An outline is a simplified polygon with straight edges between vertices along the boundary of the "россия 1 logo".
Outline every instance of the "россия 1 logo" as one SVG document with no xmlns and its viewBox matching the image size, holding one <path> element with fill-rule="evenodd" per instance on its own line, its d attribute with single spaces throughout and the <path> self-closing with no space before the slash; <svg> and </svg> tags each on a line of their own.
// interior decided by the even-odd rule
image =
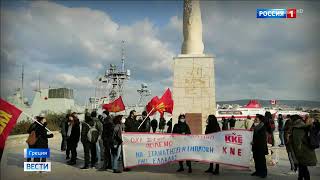
<svg viewBox="0 0 320 180">
<path fill-rule="evenodd" d="M 297 10 L 294 8 L 290 8 L 292 9 L 257 9 L 256 13 L 256 17 L 259 18 L 296 18 L 297 16 Z M 301 8 L 298 12 L 302 13 L 303 11 Z"/>
</svg>

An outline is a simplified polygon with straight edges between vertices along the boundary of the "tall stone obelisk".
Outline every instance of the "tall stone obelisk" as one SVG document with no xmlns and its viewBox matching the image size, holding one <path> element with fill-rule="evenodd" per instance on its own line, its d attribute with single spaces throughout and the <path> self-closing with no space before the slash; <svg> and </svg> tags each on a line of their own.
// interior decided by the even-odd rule
<svg viewBox="0 0 320 180">
<path fill-rule="evenodd" d="M 206 120 L 209 114 L 215 114 L 216 110 L 214 66 L 214 56 L 203 54 L 204 46 L 202 39 L 202 25 L 200 4 L 199 0 L 184 0 L 183 23 L 183 34 L 184 40 L 182 45 L 181 54 L 174 58 L 174 66 L 173 93 L 174 105 L 173 120 L 175 124 L 180 113 L 189 113 L 195 117 L 200 117 L 200 119 L 190 119 L 188 120 L 191 126 L 199 126 L 197 127 L 191 127 L 191 129 L 198 129 L 198 133 L 204 133 L 206 124 Z"/>
</svg>

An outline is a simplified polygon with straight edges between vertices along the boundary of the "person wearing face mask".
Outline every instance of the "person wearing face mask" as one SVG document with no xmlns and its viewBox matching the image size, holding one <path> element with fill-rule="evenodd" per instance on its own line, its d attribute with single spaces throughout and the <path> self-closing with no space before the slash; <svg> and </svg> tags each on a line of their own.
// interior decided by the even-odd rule
<svg viewBox="0 0 320 180">
<path fill-rule="evenodd" d="M 186 122 L 185 116 L 184 114 L 180 114 L 178 118 L 178 123 L 174 125 L 173 130 L 172 134 L 173 133 L 182 134 L 191 134 L 190 128 L 189 127 L 187 123 Z M 177 172 L 182 172 L 183 170 L 184 172 L 183 161 L 179 161 L 179 170 L 178 168 Z M 189 169 L 188 170 L 189 173 L 193 172 L 192 171 L 191 165 L 191 161 L 186 161 L 186 163 Z"/>
<path fill-rule="evenodd" d="M 76 115 L 76 113 L 72 113 L 68 118 L 68 122 L 67 139 L 67 148 L 70 149 L 71 153 L 71 160 L 67 162 L 70 165 L 76 165 L 77 153 L 76 149 L 80 138 L 80 124 L 79 120 Z"/>
<path fill-rule="evenodd" d="M 47 134 L 47 130 L 44 128 L 47 126 L 47 122 L 45 116 L 42 114 L 38 115 L 40 116 L 36 116 L 36 119 L 40 124 L 37 124 L 35 128 L 35 132 L 37 139 L 34 146 L 36 146 L 33 148 L 48 148 L 48 138 L 52 138 L 53 136 L 53 134 Z M 40 162 L 40 158 L 34 158 L 34 162 Z M 46 158 L 41 158 L 41 162 L 46 162 Z M 43 125 L 40 125 L 41 123 Z"/>
<path fill-rule="evenodd" d="M 266 131 L 266 127 L 264 123 L 265 121 L 265 117 L 259 114 L 257 114 L 255 119 L 254 122 L 253 139 L 251 145 L 252 143 L 252 149 L 255 166 L 255 172 L 250 175 L 253 176 L 257 176 L 262 178 L 266 178 L 267 176 L 267 170 L 265 154 L 266 155 L 268 154 L 267 141 Z"/>
<path fill-rule="evenodd" d="M 137 130 L 140 132 L 150 132 L 151 127 L 150 126 L 150 121 L 151 121 L 149 117 L 147 117 L 148 113 L 147 115 L 147 111 L 143 111 L 142 114 L 142 122 L 141 122 L 142 124 L 140 128 Z M 144 123 L 143 121 L 144 119 Z"/>
</svg>

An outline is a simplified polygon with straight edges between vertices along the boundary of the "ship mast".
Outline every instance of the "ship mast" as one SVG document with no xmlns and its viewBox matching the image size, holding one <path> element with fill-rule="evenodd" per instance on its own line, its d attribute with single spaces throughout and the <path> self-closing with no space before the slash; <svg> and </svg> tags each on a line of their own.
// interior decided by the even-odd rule
<svg viewBox="0 0 320 180">
<path fill-rule="evenodd" d="M 124 47 L 125 41 L 121 41 L 121 67 L 119 70 L 115 64 L 110 64 L 108 71 L 107 69 L 104 76 L 98 79 L 101 83 L 105 83 L 111 86 L 112 87 L 108 90 L 109 100 L 110 102 L 123 95 L 124 83 L 126 80 L 130 79 L 130 71 L 129 69 L 125 69 L 125 49 Z"/>
<path fill-rule="evenodd" d="M 24 66 L 22 63 L 22 67 L 21 82 L 21 98 L 20 96 L 21 100 L 21 103 L 24 104 L 24 95 L 23 90 L 24 92 Z"/>
</svg>

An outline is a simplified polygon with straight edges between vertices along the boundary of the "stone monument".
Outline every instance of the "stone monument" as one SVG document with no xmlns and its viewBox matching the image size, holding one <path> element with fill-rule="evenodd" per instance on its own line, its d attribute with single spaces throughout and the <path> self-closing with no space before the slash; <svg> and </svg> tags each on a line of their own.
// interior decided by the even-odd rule
<svg viewBox="0 0 320 180">
<path fill-rule="evenodd" d="M 200 5 L 199 0 L 184 0 L 183 21 L 183 35 L 184 39 L 181 50 L 181 54 L 174 58 L 174 63 L 173 67 L 174 73 L 173 78 L 173 95 L 174 103 L 173 122 L 177 124 L 179 113 L 187 113 L 196 114 L 201 117 L 201 122 L 192 122 L 192 126 L 201 126 L 200 133 L 204 133 L 205 129 L 207 116 L 210 114 L 215 114 L 216 110 L 215 90 L 214 69 L 214 56 L 203 54 L 204 46 L 202 39 L 202 25 Z"/>
</svg>

